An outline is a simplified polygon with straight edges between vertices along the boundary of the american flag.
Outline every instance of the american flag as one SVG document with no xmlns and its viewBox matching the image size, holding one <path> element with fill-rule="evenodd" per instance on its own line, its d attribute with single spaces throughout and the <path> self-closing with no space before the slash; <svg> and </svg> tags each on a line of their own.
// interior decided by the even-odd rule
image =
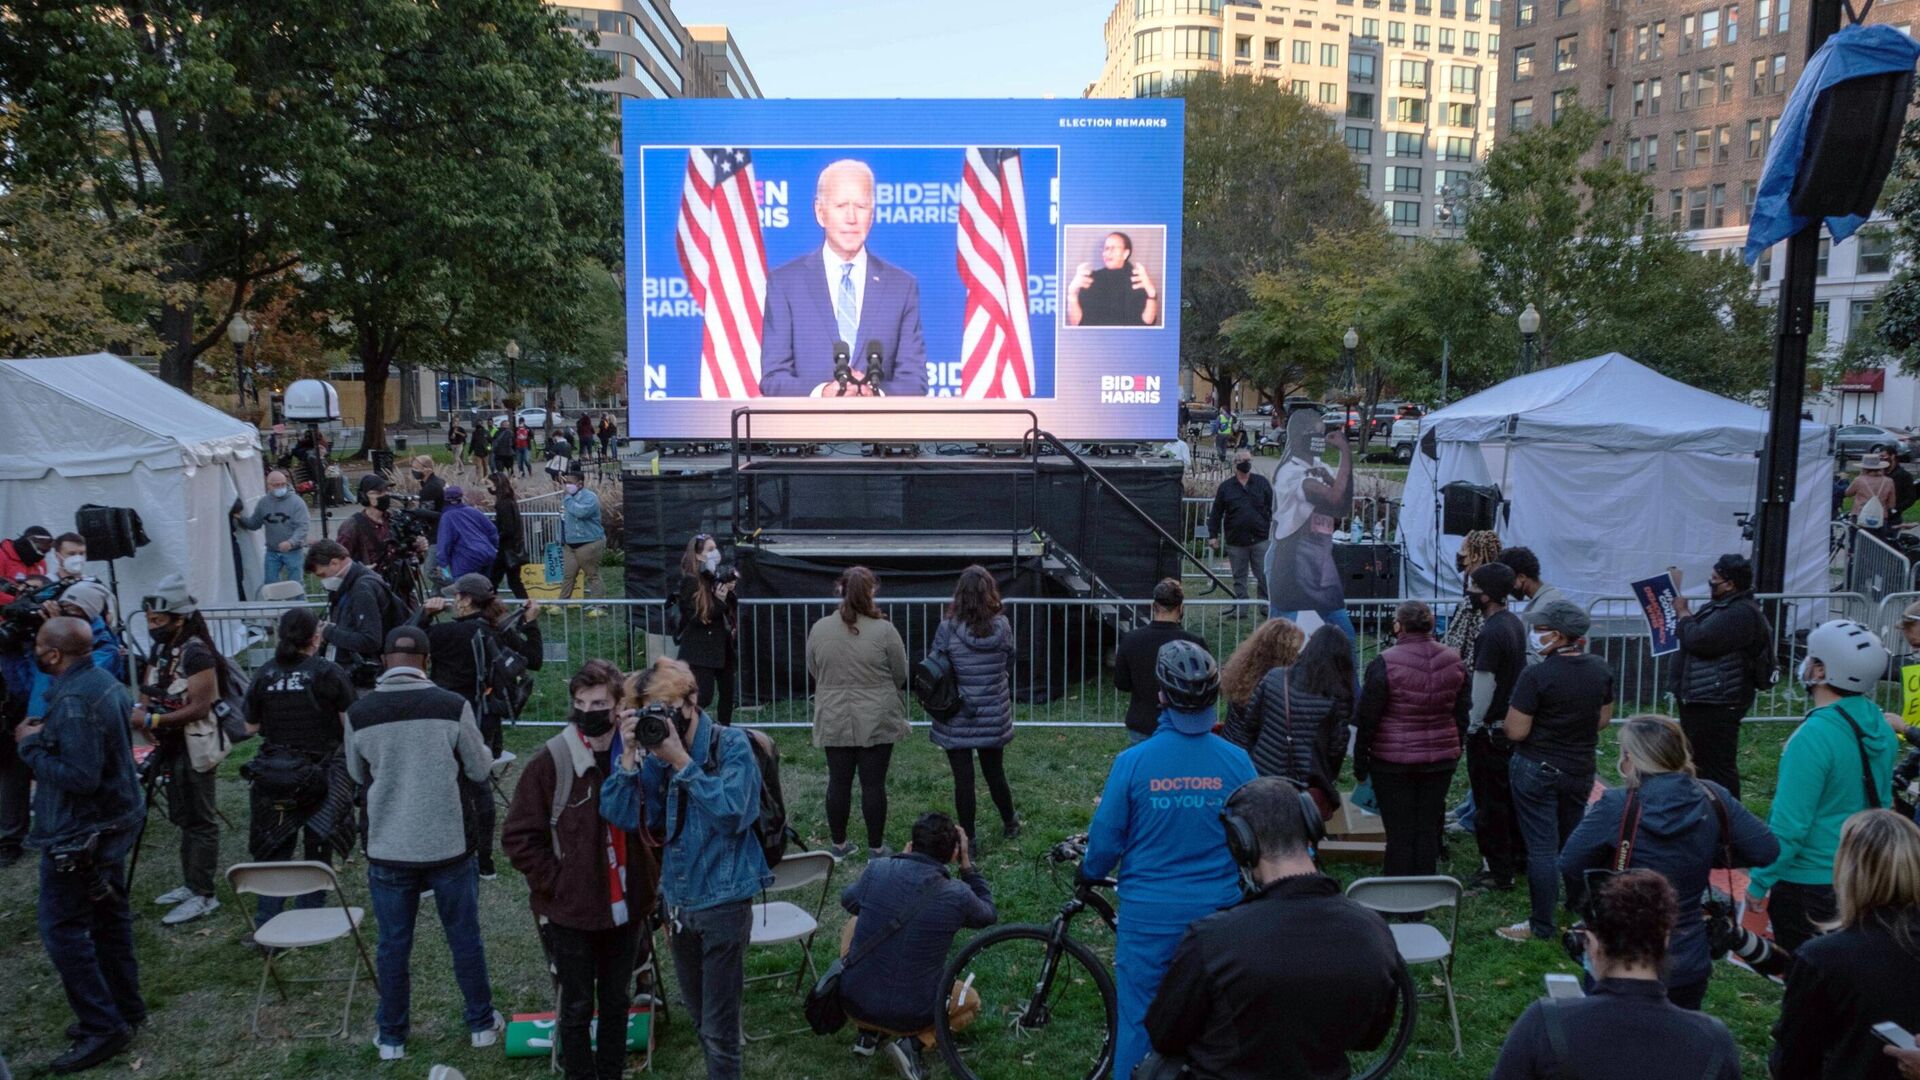
<svg viewBox="0 0 1920 1080">
<path fill-rule="evenodd" d="M 1034 357 L 1029 325 L 1026 213 L 1021 161 L 1018 149 L 970 147 L 966 151 L 958 226 L 957 263 L 966 290 L 962 352 L 961 394 L 968 398 L 1024 399 L 1034 395 Z"/>
<path fill-rule="evenodd" d="M 677 228 L 676 247 L 686 282 L 704 317 L 699 390 L 702 398 L 760 397 L 762 323 L 766 291 L 767 264 L 760 226 L 750 151 L 739 148 L 695 148 L 690 151 Z"/>
</svg>

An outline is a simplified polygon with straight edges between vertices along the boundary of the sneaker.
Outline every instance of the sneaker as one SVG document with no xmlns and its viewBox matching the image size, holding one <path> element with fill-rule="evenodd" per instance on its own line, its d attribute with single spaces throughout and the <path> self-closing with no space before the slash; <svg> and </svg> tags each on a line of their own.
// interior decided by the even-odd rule
<svg viewBox="0 0 1920 1080">
<path fill-rule="evenodd" d="M 927 1071 L 917 1039 L 906 1037 L 889 1039 L 884 1045 L 886 1057 L 894 1066 L 904 1080 L 927 1080 Z"/>
<path fill-rule="evenodd" d="M 1491 891 L 1508 892 L 1514 889 L 1514 881 L 1510 878 L 1497 877 L 1489 871 L 1483 870 L 1467 883 L 1466 890 L 1469 894 L 1480 894 Z"/>
<path fill-rule="evenodd" d="M 865 1057 L 872 1057 L 881 1044 L 882 1037 L 878 1032 L 867 1030 L 859 1030 L 852 1048 L 853 1055 Z"/>
<path fill-rule="evenodd" d="M 498 875 L 497 868 L 493 859 L 487 858 L 478 863 L 478 876 L 480 880 L 485 881 L 497 880 Z"/>
<path fill-rule="evenodd" d="M 830 855 L 837 861 L 842 861 L 850 857 L 856 852 L 857 848 L 851 841 L 841 843 L 831 844 L 827 850 Z"/>
<path fill-rule="evenodd" d="M 868 855 L 870 860 L 877 860 L 891 857 L 894 853 L 890 847 L 884 844 L 877 847 L 868 848 Z"/>
<path fill-rule="evenodd" d="M 389 1045 L 382 1043 L 376 1034 L 374 1041 L 374 1045 L 378 1051 L 380 1061 L 393 1061 L 402 1060 L 405 1055 L 404 1046 Z"/>
<path fill-rule="evenodd" d="M 125 1052 L 131 1044 L 133 1033 L 130 1028 L 113 1035 L 105 1036 L 90 1036 L 74 1041 L 65 1053 L 54 1059 L 49 1067 L 54 1074 L 68 1074 L 91 1069 Z"/>
<path fill-rule="evenodd" d="M 499 1040 L 506 1027 L 506 1021 L 503 1015 L 495 1009 L 486 1029 L 470 1033 L 471 1045 L 475 1048 L 487 1048 L 495 1045 Z"/>
<path fill-rule="evenodd" d="M 176 906 L 162 918 L 162 924 L 168 926 L 180 925 L 194 920 L 218 910 L 220 903 L 215 897 L 192 894 L 190 897 Z"/>
<path fill-rule="evenodd" d="M 1017 818 L 1004 824 L 1003 829 L 1003 838 L 1007 840 L 1013 840 L 1018 838 L 1021 834 L 1022 825 Z"/>
<path fill-rule="evenodd" d="M 155 904 L 161 906 L 170 906 L 180 904 L 192 898 L 196 895 L 191 889 L 183 885 L 161 895 L 154 900 Z"/>
<path fill-rule="evenodd" d="M 1510 926 L 1502 927 L 1495 930 L 1496 935 L 1506 941 L 1517 943 L 1526 943 L 1536 940 L 1528 922 L 1522 921 Z"/>
</svg>

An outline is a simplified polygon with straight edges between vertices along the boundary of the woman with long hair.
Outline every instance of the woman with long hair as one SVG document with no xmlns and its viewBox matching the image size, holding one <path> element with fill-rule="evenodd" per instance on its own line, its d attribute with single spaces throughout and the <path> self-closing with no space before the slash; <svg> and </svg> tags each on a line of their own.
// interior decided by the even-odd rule
<svg viewBox="0 0 1920 1080">
<path fill-rule="evenodd" d="M 498 535 L 497 555 L 489 576 L 497 591 L 503 575 L 513 596 L 523 601 L 529 599 L 522 572 L 526 563 L 524 526 L 511 476 L 506 471 L 495 471 L 488 477 L 488 490 L 494 501 L 494 520 Z"/>
<path fill-rule="evenodd" d="M 1337 780 L 1345 763 L 1352 727 L 1357 678 L 1352 639 L 1337 626 L 1323 624 L 1308 637 L 1293 666 L 1291 685 L 1294 690 L 1325 699 L 1332 703 L 1317 740 L 1325 755 L 1324 775 Z"/>
<path fill-rule="evenodd" d="M 1327 772 L 1327 763 L 1344 756 L 1344 741 L 1337 747 L 1330 745 L 1333 734 L 1348 717 L 1351 699 L 1350 680 L 1344 693 L 1331 693 L 1320 678 L 1312 690 L 1307 687 L 1309 671 L 1298 665 L 1307 638 L 1290 619 L 1270 619 L 1240 644 L 1223 669 L 1222 693 L 1228 702 L 1225 737 L 1246 749 L 1260 775 L 1285 777 L 1312 795 L 1324 818 L 1338 808 L 1337 772 Z M 1338 636 L 1337 628 L 1323 627 Z"/>
<path fill-rule="evenodd" d="M 720 725 L 730 727 L 733 715 L 736 642 L 737 599 L 731 574 L 726 581 L 720 580 L 721 552 L 718 542 L 711 534 L 701 533 L 692 537 L 683 553 L 679 567 L 681 577 L 678 596 L 680 626 L 678 631 L 679 657 L 692 670 L 697 681 L 700 708 L 709 710 Z"/>
<path fill-rule="evenodd" d="M 155 902 L 174 908 L 162 918 L 163 925 L 178 925 L 218 910 L 215 876 L 219 858 L 219 826 L 216 783 L 217 761 L 203 770 L 195 767 L 189 739 L 215 740 L 211 735 L 188 732 L 187 727 L 207 718 L 228 690 L 226 662 L 181 574 L 164 577 L 141 602 L 152 647 L 142 668 L 141 694 L 129 720 L 132 728 L 154 742 L 165 775 L 169 819 L 179 830 L 183 885 L 160 896 Z"/>
<path fill-rule="evenodd" d="M 1485 621 L 1485 616 L 1471 602 L 1457 605 L 1449 621 L 1441 643 L 1456 650 L 1471 669 L 1475 658 L 1475 646 L 1479 632 Z M 1455 561 L 1463 590 L 1466 577 L 1481 566 L 1498 561 L 1502 543 L 1494 530 L 1473 530 L 1464 537 Z"/>
<path fill-rule="evenodd" d="M 1626 867 L 1654 870 L 1669 880 L 1682 900 L 1668 953 L 1669 965 L 1664 977 L 1669 1000 L 1685 1009 L 1699 1010 L 1712 972 L 1712 959 L 1702 904 L 1712 868 L 1765 866 L 1778 857 L 1779 844 L 1766 825 L 1716 783 L 1697 779 L 1687 740 L 1677 723 L 1663 716 L 1639 715 L 1619 726 L 1619 771 L 1623 781 L 1590 807 L 1563 847 L 1558 865 L 1569 882 L 1581 882 L 1587 869 L 1616 869 L 1622 843 L 1630 845 Z"/>
<path fill-rule="evenodd" d="M 981 566 L 972 565 L 963 570 L 946 613 L 935 634 L 931 651 L 949 656 L 959 689 L 960 709 L 952 718 L 933 721 L 931 740 L 947 754 L 954 781 L 956 811 L 961 828 L 978 851 L 973 760 L 975 754 L 1003 823 L 1003 837 L 1012 840 L 1021 831 L 1004 771 L 1004 750 L 1014 737 L 1010 671 L 1015 639 L 993 576 Z"/>
<path fill-rule="evenodd" d="M 1893 1022 L 1909 1032 L 1920 1031 L 1920 1000 L 1911 991 L 1920 980 L 1920 826 L 1890 809 L 1869 809 L 1852 814 L 1842 827 L 1834 867 L 1834 888 L 1838 917 L 1827 932 L 1800 945 L 1789 973 L 1770 1062 L 1771 1076 L 1836 1080 L 1894 1080 L 1897 1067 L 1871 1029 L 1876 1023 Z"/>
<path fill-rule="evenodd" d="M 825 751 L 828 770 L 826 809 L 833 855 L 843 859 L 856 849 L 847 838 L 853 780 L 857 772 L 861 789 L 861 805 L 870 859 L 887 856 L 884 835 L 888 808 L 886 778 L 893 746 L 909 734 L 904 690 L 911 678 L 904 644 L 897 630 L 875 603 L 879 583 L 872 571 L 860 565 L 846 569 L 837 583 L 838 609 L 814 623 L 807 638 L 806 663 L 814 685 L 813 743 Z"/>
</svg>

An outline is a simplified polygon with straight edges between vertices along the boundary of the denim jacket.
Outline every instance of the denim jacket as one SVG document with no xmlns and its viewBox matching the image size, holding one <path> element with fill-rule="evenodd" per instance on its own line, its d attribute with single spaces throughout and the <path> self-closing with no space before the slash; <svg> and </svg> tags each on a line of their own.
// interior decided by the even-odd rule
<svg viewBox="0 0 1920 1080">
<path fill-rule="evenodd" d="M 588 543 L 605 539 L 600 500 L 596 493 L 584 487 L 562 500 L 561 541 L 568 544 Z"/>
<path fill-rule="evenodd" d="M 617 767 L 602 787 L 601 815 L 616 828 L 638 832 L 644 807 L 646 829 L 662 839 L 660 892 L 668 910 L 698 911 L 750 898 L 774 880 L 752 827 L 759 815 L 761 776 L 746 732 L 717 726 L 703 713 L 688 752 L 691 763 L 683 770 L 674 770 L 650 754 L 636 771 Z M 711 757 L 717 758 L 715 770 L 706 768 Z M 713 739 L 720 739 L 717 754 L 713 751 Z"/>
<path fill-rule="evenodd" d="M 115 840 L 130 839 L 146 810 L 132 758 L 128 719 L 134 703 L 128 690 L 105 671 L 90 664 L 51 680 L 44 728 L 19 743 L 19 755 L 34 775 L 33 823 L 25 845 L 42 851 L 93 832 L 117 834 L 113 841 L 103 841 L 103 850 L 126 847 Z"/>
</svg>

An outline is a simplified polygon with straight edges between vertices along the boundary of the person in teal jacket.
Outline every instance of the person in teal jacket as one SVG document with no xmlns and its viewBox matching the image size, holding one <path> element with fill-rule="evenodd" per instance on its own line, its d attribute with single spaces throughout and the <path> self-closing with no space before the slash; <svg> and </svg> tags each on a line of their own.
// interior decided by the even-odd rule
<svg viewBox="0 0 1920 1080">
<path fill-rule="evenodd" d="M 1810 634 L 1798 677 L 1809 690 L 1814 708 L 1788 741 L 1782 754 L 1769 826 L 1781 846 L 1778 859 L 1750 874 L 1749 907 L 1770 914 L 1775 942 L 1791 952 L 1819 932 L 1815 924 L 1835 918 L 1834 866 L 1842 824 L 1861 809 L 1891 806 L 1891 778 L 1899 746 L 1879 708 L 1866 695 L 1885 674 L 1890 656 L 1877 637 L 1857 622 L 1838 619 L 1819 626 Z"/>
<path fill-rule="evenodd" d="M 1117 755 L 1092 823 L 1080 874 L 1086 879 L 1104 878 L 1124 862 L 1119 882 L 1120 906 L 1115 958 L 1118 1024 L 1112 1077 L 1127 1077 L 1149 1050 L 1145 1016 L 1189 923 L 1239 902 L 1241 873 L 1227 850 L 1221 812 L 1230 794 L 1257 775 L 1247 751 L 1212 732 L 1220 680 L 1217 664 L 1201 645 L 1176 639 L 1161 646 L 1155 667 L 1164 707 L 1155 734 Z"/>
</svg>

